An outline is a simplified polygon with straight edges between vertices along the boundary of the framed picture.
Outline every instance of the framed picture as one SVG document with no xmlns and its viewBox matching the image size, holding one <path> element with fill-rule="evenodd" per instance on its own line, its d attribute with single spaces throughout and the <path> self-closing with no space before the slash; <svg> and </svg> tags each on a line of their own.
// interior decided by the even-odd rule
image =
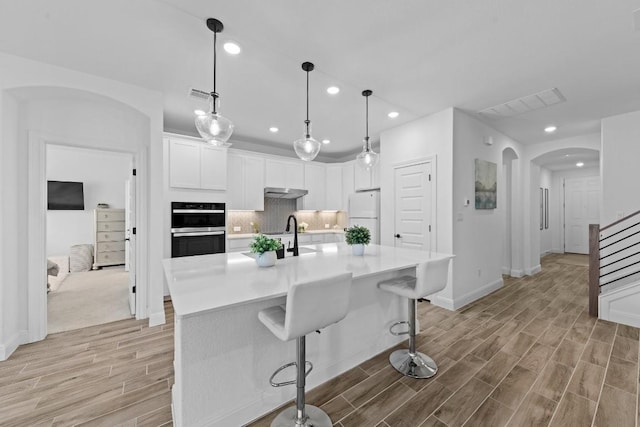
<svg viewBox="0 0 640 427">
<path fill-rule="evenodd" d="M 539 190 L 540 194 L 540 230 L 543 230 L 544 226 L 544 194 L 543 189 L 541 186 Z"/>
<path fill-rule="evenodd" d="M 549 228 L 549 189 L 545 187 L 544 194 L 544 203 L 545 207 L 544 218 L 544 228 L 547 229 Z"/>
<path fill-rule="evenodd" d="M 475 159 L 475 209 L 495 209 L 497 205 L 497 164 L 479 159 Z"/>
</svg>

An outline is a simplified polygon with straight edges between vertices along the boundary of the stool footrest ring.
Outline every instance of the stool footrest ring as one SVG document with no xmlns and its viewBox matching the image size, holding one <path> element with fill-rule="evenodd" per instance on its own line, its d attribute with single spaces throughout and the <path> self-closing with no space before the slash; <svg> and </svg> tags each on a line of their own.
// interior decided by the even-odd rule
<svg viewBox="0 0 640 427">
<path fill-rule="evenodd" d="M 394 328 L 401 325 L 405 325 L 409 326 L 409 322 L 407 321 L 398 321 L 393 324 L 389 327 L 389 331 L 391 334 L 396 336 L 407 335 L 409 334 L 409 330 L 405 331 L 398 332 L 394 331 Z"/>
<path fill-rule="evenodd" d="M 269 380 L 271 387 L 279 387 L 296 384 L 297 380 L 294 380 L 282 382 L 274 382 L 274 378 L 282 371 L 292 366 L 297 366 L 297 362 L 291 362 L 280 367 L 272 374 Z M 313 368 L 312 362 L 305 361 L 305 367 L 307 368 L 305 374 L 305 379 L 309 374 Z"/>
</svg>

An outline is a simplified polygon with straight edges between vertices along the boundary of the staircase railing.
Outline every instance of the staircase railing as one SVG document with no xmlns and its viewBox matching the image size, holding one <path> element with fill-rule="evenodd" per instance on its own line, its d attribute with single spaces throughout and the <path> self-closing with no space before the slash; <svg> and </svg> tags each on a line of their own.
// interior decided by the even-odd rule
<svg viewBox="0 0 640 427">
<path fill-rule="evenodd" d="M 598 297 L 604 288 L 623 284 L 636 276 L 640 277 L 640 211 L 637 211 L 604 227 L 600 228 L 599 224 L 589 224 L 589 315 L 598 317 Z"/>
</svg>

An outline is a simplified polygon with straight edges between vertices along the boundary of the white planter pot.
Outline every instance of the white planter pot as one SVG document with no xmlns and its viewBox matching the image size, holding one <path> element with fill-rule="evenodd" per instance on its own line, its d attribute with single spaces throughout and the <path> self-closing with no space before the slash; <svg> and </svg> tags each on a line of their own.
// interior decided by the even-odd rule
<svg viewBox="0 0 640 427">
<path fill-rule="evenodd" d="M 361 256 L 364 254 L 365 246 L 364 244 L 353 244 L 352 246 L 351 244 L 352 250 L 352 254 L 357 256 Z"/>
<path fill-rule="evenodd" d="M 277 258 L 276 253 L 275 251 L 267 251 L 269 252 L 265 252 L 262 254 L 257 254 L 256 261 L 259 267 L 269 267 L 274 266 Z"/>
</svg>

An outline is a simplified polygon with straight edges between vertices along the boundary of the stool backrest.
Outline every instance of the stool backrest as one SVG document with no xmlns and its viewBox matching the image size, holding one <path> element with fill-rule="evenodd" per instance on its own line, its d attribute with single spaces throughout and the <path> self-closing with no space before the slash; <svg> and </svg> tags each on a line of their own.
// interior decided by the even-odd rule
<svg viewBox="0 0 640 427">
<path fill-rule="evenodd" d="M 349 306 L 350 291 L 352 280 L 352 273 L 344 273 L 327 278 L 305 283 L 297 283 L 291 286 L 287 295 L 285 321 L 284 328 L 288 339 L 293 339 L 328 326 L 341 320 L 346 316 Z"/>
<path fill-rule="evenodd" d="M 428 295 L 438 292 L 445 288 L 448 280 L 449 265 L 452 257 L 426 261 L 420 264 L 416 268 L 416 285 L 415 292 L 418 299 Z"/>
</svg>

